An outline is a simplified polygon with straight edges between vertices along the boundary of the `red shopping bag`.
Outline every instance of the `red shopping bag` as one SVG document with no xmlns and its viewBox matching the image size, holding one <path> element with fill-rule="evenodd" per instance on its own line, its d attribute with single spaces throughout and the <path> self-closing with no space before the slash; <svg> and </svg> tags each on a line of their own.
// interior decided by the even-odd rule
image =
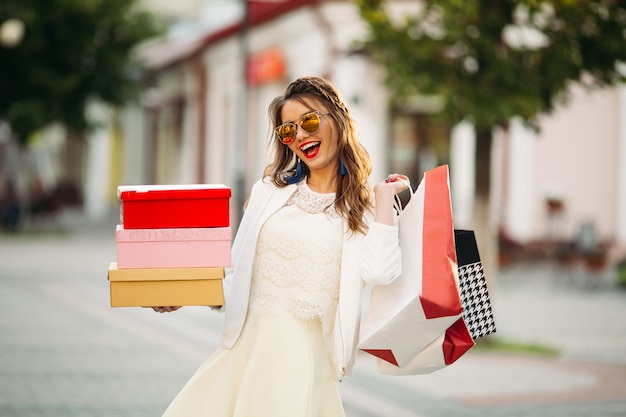
<svg viewBox="0 0 626 417">
<path fill-rule="evenodd" d="M 427 172 L 408 203 L 399 215 L 399 236 L 402 253 L 402 273 L 392 284 L 372 287 L 369 309 L 364 319 L 361 334 L 360 349 L 377 357 L 379 372 L 391 374 L 409 374 L 430 373 L 453 363 L 474 345 L 474 340 L 468 329 L 464 319 L 459 280 L 459 267 L 457 259 L 450 195 L 448 166 L 444 165 Z"/>
</svg>

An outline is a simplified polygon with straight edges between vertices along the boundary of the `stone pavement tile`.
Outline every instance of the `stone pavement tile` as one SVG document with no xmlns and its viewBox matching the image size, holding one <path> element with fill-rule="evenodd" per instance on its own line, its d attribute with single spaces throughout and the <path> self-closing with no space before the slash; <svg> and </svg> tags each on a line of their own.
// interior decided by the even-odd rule
<svg viewBox="0 0 626 417">
<path fill-rule="evenodd" d="M 159 333 L 160 328 L 134 319 L 108 306 L 108 289 L 105 261 L 111 255 L 108 244 L 85 244 L 85 240 L 63 237 L 62 238 L 26 239 L 0 242 L 0 303 L 8 313 L 0 315 L 0 417 L 148 417 L 160 415 L 197 365 L 183 354 L 172 357 L 162 347 L 160 342 L 168 340 Z M 36 262 L 29 262 L 25 254 L 35 258 Z M 152 320 L 158 315 L 143 314 Z M 146 312 L 134 311 L 136 316 Z"/>
<path fill-rule="evenodd" d="M 618 287 L 609 271 L 602 277 L 602 281 L 591 287 L 584 283 L 563 280 L 559 271 L 549 264 L 540 263 L 536 264 L 519 265 L 503 270 L 493 292 L 494 313 L 498 330 L 496 336 L 511 341 L 550 346 L 558 349 L 564 358 L 586 361 L 626 365 L 626 319 L 626 289 Z"/>
<path fill-rule="evenodd" d="M 514 416 L 567 416 L 572 409 L 578 410 L 573 416 L 626 416 L 626 366 L 575 361 L 559 358 L 497 354 L 471 351 L 451 366 L 431 374 L 398 377 L 378 374 L 375 369 L 375 361 L 366 356 L 359 358 L 359 366 L 354 379 L 343 383 L 360 385 L 372 391 L 380 390 L 383 396 L 392 398 L 406 410 L 414 410 L 416 415 L 433 417 Z M 579 410 L 587 410 L 591 414 L 581 414 Z"/>
<path fill-rule="evenodd" d="M 578 362 L 556 358 L 538 358 L 521 356 L 490 354 L 478 354 L 468 359 L 476 369 L 474 371 L 462 370 L 466 373 L 479 375 L 473 385 L 468 384 L 464 390 L 450 391 L 446 397 L 455 402 L 470 405 L 542 405 L 572 403 L 626 402 L 625 366 Z M 461 378 L 451 378 L 458 383 Z M 451 386 L 447 384 L 447 389 L 450 390 Z"/>
</svg>

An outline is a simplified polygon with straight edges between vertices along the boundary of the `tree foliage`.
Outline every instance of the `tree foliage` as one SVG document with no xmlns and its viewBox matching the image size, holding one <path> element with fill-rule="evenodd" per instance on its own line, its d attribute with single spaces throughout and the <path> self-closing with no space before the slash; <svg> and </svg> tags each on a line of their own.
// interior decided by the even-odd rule
<svg viewBox="0 0 626 417">
<path fill-rule="evenodd" d="M 624 81 L 626 54 L 626 5 L 620 0 L 450 0 L 393 1 L 393 9 L 381 0 L 358 0 L 361 14 L 371 30 L 363 45 L 364 49 L 386 69 L 387 82 L 397 98 L 418 94 L 437 94 L 444 103 L 442 114 L 452 124 L 465 120 L 474 124 L 476 131 L 474 222 L 488 276 L 497 268 L 497 231 L 490 219 L 491 179 L 491 148 L 493 127 L 507 128 L 511 119 L 517 117 L 531 127 L 538 128 L 538 116 L 553 111 L 558 104 L 566 101 L 568 89 L 573 81 L 591 87 L 605 86 Z M 397 5 L 414 8 L 409 12 L 397 12 Z"/>
<path fill-rule="evenodd" d="M 15 46 L 0 45 L 0 119 L 6 120 L 20 141 L 24 144 L 31 133 L 53 122 L 59 122 L 75 130 L 82 131 L 89 127 L 85 114 L 85 105 L 91 99 L 98 99 L 113 105 L 122 104 L 135 93 L 136 77 L 131 54 L 133 48 L 141 42 L 159 34 L 160 28 L 156 20 L 150 15 L 137 9 L 135 0 L 4 0 L 0 5 L 0 25 L 9 19 L 17 19 L 23 23 L 25 28 L 23 40 Z"/>
<path fill-rule="evenodd" d="M 359 0 L 360 12 L 372 31 L 363 46 L 387 69 L 387 81 L 398 96 L 417 93 L 441 95 L 445 102 L 445 113 L 452 121 L 469 120 L 479 129 L 506 125 L 512 117 L 518 117 L 535 127 L 537 115 L 552 111 L 558 103 L 567 98 L 567 87 L 572 81 L 595 87 L 615 84 L 626 79 L 619 69 L 619 62 L 626 62 L 626 3 L 618 0 L 556 0 L 552 1 L 530 0 L 521 1 L 503 0 L 431 0 L 420 2 L 422 6 L 410 13 L 401 13 L 399 18 L 386 9 L 384 2 L 375 0 Z"/>
</svg>

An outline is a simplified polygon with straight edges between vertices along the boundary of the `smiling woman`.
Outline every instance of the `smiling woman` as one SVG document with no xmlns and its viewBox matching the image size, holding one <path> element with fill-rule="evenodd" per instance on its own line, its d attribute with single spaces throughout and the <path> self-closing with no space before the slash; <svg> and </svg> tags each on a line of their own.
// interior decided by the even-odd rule
<svg viewBox="0 0 626 417">
<path fill-rule="evenodd" d="M 352 119 L 338 92 L 327 80 L 317 77 L 305 77 L 294 81 L 270 104 L 269 113 L 274 129 L 270 145 L 275 147 L 275 159 L 266 167 L 263 178 L 255 184 L 232 247 L 233 271 L 224 279 L 225 315 L 221 348 L 205 362 L 167 409 L 165 417 L 223 416 L 320 417 L 344 416 L 344 412 L 336 380 L 350 375 L 354 364 L 360 324 L 361 294 L 364 283 L 387 284 L 399 275 L 401 257 L 393 207 L 394 195 L 409 186 L 407 176 L 394 174 L 376 184 L 372 192 L 368 181 L 371 170 L 370 156 L 357 139 Z"/>
</svg>

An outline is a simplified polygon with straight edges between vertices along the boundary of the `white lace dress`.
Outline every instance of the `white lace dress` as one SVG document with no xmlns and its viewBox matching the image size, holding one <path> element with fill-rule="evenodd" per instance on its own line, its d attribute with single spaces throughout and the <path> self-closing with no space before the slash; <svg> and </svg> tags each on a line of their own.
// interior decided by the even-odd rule
<svg viewBox="0 0 626 417">
<path fill-rule="evenodd" d="M 170 405 L 163 417 L 327 417 L 344 416 L 343 409 L 330 357 L 331 335 L 339 292 L 339 281 L 342 244 L 342 221 L 333 208 L 334 194 L 316 194 L 302 181 L 286 205 L 268 219 L 262 228 L 257 244 L 248 316 L 240 338 L 232 350 L 220 349 L 205 362 Z"/>
</svg>

